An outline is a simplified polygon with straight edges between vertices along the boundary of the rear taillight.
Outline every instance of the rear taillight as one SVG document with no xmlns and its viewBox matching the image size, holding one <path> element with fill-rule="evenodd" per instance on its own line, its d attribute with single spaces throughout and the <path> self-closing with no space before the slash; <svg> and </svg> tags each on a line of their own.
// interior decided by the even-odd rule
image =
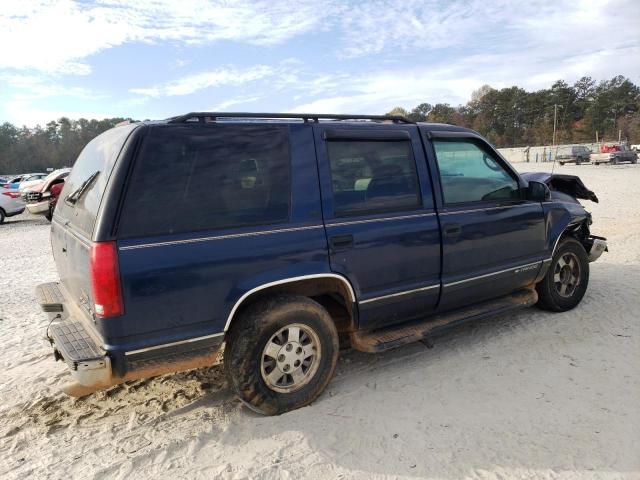
<svg viewBox="0 0 640 480">
<path fill-rule="evenodd" d="M 2 192 L 2 194 L 9 197 L 13 199 L 19 198 L 20 197 L 20 193 L 18 192 Z"/>
<path fill-rule="evenodd" d="M 99 242 L 93 244 L 91 254 L 91 281 L 95 313 L 97 316 L 102 318 L 122 315 L 124 312 L 118 264 L 117 250 L 115 242 Z"/>
</svg>

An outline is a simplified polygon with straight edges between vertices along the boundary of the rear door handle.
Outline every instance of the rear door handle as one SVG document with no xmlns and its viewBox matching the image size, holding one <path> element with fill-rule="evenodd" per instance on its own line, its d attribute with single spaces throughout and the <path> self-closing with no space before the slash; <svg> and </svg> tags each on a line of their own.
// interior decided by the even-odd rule
<svg viewBox="0 0 640 480">
<path fill-rule="evenodd" d="M 354 239 L 352 234 L 347 234 L 345 235 L 339 235 L 330 237 L 329 240 L 330 247 L 334 249 L 339 248 L 347 248 L 353 246 Z"/>
<path fill-rule="evenodd" d="M 456 236 L 460 235 L 462 228 L 460 224 L 449 224 L 444 227 L 444 232 L 445 236 L 453 237 Z"/>
</svg>

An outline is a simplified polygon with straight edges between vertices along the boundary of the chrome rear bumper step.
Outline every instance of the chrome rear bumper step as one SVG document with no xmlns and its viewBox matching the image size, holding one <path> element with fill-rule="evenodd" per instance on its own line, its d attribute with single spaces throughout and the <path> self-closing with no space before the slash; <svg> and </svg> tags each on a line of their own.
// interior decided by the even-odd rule
<svg viewBox="0 0 640 480">
<path fill-rule="evenodd" d="M 71 374 L 78 383 L 86 386 L 103 385 L 109 384 L 112 373 L 110 358 L 106 354 L 90 336 L 79 321 L 75 321 L 68 317 L 64 319 L 61 317 L 52 321 L 48 334 L 49 340 L 53 348 L 56 359 L 61 359 L 69 366 Z"/>
</svg>

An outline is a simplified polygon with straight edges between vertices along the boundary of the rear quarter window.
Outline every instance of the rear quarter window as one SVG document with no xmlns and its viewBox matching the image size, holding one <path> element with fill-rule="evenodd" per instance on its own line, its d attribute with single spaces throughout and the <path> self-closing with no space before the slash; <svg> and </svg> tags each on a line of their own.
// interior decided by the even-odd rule
<svg viewBox="0 0 640 480">
<path fill-rule="evenodd" d="M 289 130 L 287 126 L 267 125 L 212 124 L 208 125 L 172 125 L 152 127 L 144 140 L 129 182 L 118 229 L 119 238 L 139 237 L 258 225 L 267 225 L 288 221 L 290 206 L 290 167 Z"/>
<path fill-rule="evenodd" d="M 91 238 L 102 198 L 115 163 L 126 140 L 131 133 L 139 125 L 131 124 L 110 129 L 95 138 L 85 146 L 75 163 L 71 172 L 67 178 L 59 201 L 56 207 L 56 213 L 82 232 Z M 87 179 L 95 175 L 94 179 L 75 203 L 66 200 L 77 191 Z"/>
</svg>

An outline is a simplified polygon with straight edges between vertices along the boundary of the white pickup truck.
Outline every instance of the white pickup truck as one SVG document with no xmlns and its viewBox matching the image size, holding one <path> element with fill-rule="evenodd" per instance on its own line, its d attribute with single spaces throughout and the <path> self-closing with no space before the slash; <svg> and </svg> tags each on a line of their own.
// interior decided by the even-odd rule
<svg viewBox="0 0 640 480">
<path fill-rule="evenodd" d="M 595 164 L 606 163 L 610 163 L 616 165 L 623 162 L 629 162 L 633 164 L 637 163 L 638 154 L 628 146 L 623 144 L 621 145 L 616 145 L 611 151 L 602 153 L 592 153 L 590 157 L 591 162 Z"/>
</svg>

